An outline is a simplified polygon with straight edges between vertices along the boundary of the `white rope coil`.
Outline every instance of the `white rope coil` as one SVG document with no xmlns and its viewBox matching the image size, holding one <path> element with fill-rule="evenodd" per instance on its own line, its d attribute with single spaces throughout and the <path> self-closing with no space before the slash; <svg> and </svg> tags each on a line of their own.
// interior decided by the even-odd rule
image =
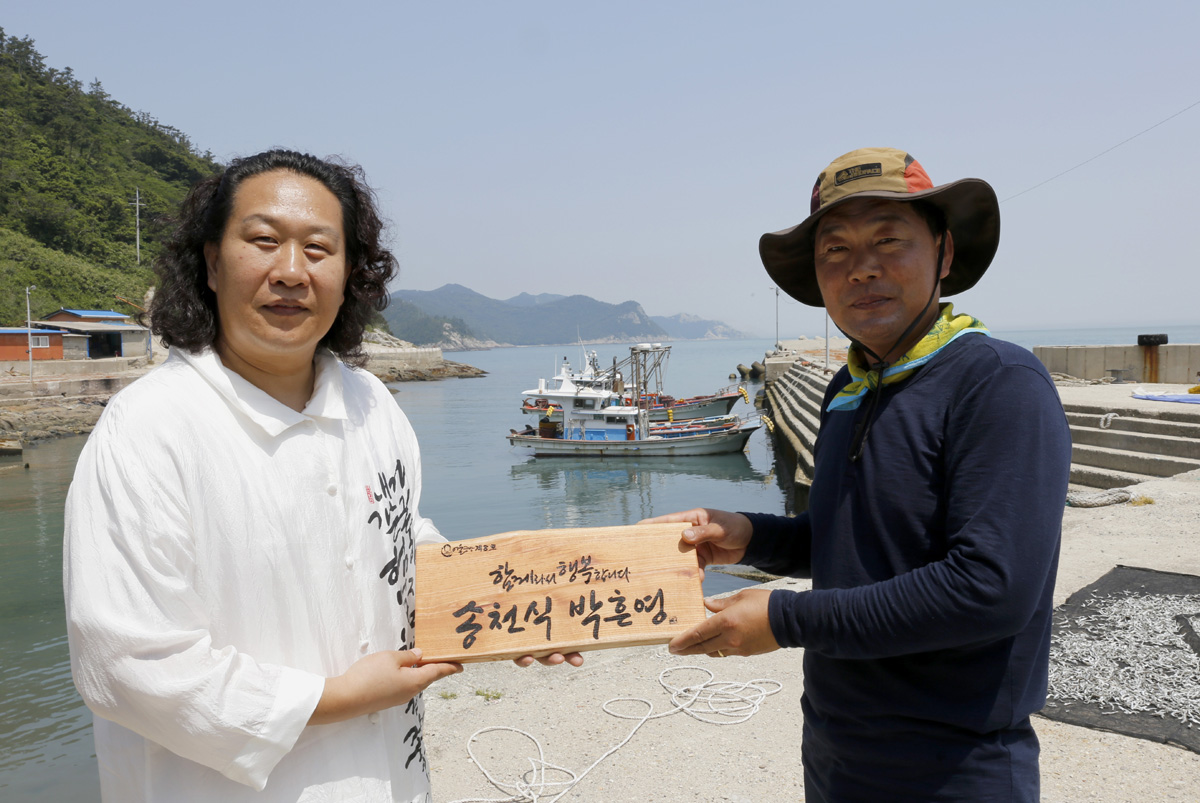
<svg viewBox="0 0 1200 803">
<path fill-rule="evenodd" d="M 1092 492 L 1071 491 L 1067 493 L 1066 504 L 1071 507 L 1092 508 L 1125 503 L 1133 500 L 1133 493 L 1127 489 L 1111 489 L 1106 491 Z"/>
<path fill-rule="evenodd" d="M 1101 416 L 1100 423 L 1100 428 L 1105 429 L 1109 428 L 1113 419 L 1120 417 L 1118 413 L 1111 412 Z"/>
<path fill-rule="evenodd" d="M 620 719 L 633 720 L 638 722 L 624 739 L 609 749 L 581 773 L 547 761 L 542 744 L 528 732 L 509 726 L 491 726 L 476 731 L 468 740 L 467 751 L 470 758 L 494 787 L 508 796 L 501 798 L 462 798 L 452 803 L 543 803 L 553 803 L 569 792 L 603 761 L 626 745 L 646 722 L 680 713 L 709 724 L 724 725 L 739 724 L 748 720 L 758 711 L 764 699 L 782 690 L 782 683 L 772 679 L 756 679 L 744 682 L 716 681 L 713 673 L 701 666 L 666 667 L 658 676 L 658 682 L 671 696 L 673 708 L 655 714 L 653 703 L 643 698 L 612 698 L 601 706 L 605 712 Z M 511 732 L 526 738 L 536 746 L 537 756 L 527 758 L 531 769 L 509 782 L 498 780 L 474 753 L 475 742 L 485 734 L 499 731 Z M 674 672 L 693 670 L 706 674 L 709 680 L 697 684 L 675 686 L 666 679 Z M 613 708 L 622 703 L 637 703 L 645 706 L 645 714 L 624 713 Z"/>
</svg>

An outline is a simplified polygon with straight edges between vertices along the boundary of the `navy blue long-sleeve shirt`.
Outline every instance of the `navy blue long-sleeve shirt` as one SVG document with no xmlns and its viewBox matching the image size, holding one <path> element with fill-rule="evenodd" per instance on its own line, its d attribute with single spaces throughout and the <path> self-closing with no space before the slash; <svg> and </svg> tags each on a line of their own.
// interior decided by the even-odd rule
<svg viewBox="0 0 1200 803">
<path fill-rule="evenodd" d="M 1045 702 L 1053 590 L 1071 454 L 1070 435 L 1058 395 L 1046 370 L 1027 350 L 979 333 L 959 338 L 908 379 L 885 387 L 860 461 L 847 459 L 856 426 L 872 405 L 822 414 L 808 511 L 794 519 L 749 513 L 755 532 L 744 562 L 781 574 L 812 573 L 812 592 L 773 591 L 769 609 L 771 629 L 782 647 L 805 647 L 805 765 L 817 792 L 833 799 L 1024 800 L 1037 798 L 1037 744 L 1027 718 Z M 844 368 L 830 383 L 822 409 L 851 378 Z"/>
</svg>

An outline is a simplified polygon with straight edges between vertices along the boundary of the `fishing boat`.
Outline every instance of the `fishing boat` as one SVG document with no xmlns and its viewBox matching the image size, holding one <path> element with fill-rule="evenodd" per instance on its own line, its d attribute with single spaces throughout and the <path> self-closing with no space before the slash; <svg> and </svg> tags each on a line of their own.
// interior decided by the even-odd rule
<svg viewBox="0 0 1200 803">
<path fill-rule="evenodd" d="M 743 387 L 730 386 L 719 390 L 715 393 L 677 399 L 669 395 L 649 394 L 648 398 L 650 421 L 679 421 L 728 414 L 740 399 L 748 399 L 748 395 Z M 521 407 L 523 413 L 545 417 L 557 422 L 562 420 L 562 408 L 543 397 L 524 400 Z M 622 403 L 632 406 L 634 401 L 627 396 L 622 396 Z"/>
<path fill-rule="evenodd" d="M 759 424 L 743 422 L 739 416 L 729 414 L 677 421 L 651 421 L 649 415 L 650 399 L 657 390 L 646 390 L 655 376 L 661 381 L 661 364 L 670 347 L 659 344 L 640 344 L 631 348 L 632 381 L 628 398 L 624 394 L 624 388 L 616 385 L 617 373 L 597 371 L 593 360 L 588 360 L 582 372 L 572 372 L 567 364 L 555 377 L 555 387 L 548 387 L 545 379 L 539 380 L 539 386 L 522 394 L 527 400 L 545 399 L 547 414 L 539 419 L 537 426 L 528 426 L 522 431 L 511 431 L 508 438 L 511 445 L 530 451 L 535 456 L 670 456 L 722 454 L 741 451 Z M 562 419 L 556 422 L 549 416 L 550 404 L 558 407 Z"/>
<path fill-rule="evenodd" d="M 625 388 L 623 370 L 631 366 L 633 357 L 632 348 L 630 357 L 618 364 L 615 360 L 611 368 L 600 369 L 595 351 L 585 352 L 583 369 L 574 372 L 565 356 L 554 379 L 556 388 L 561 388 L 563 382 L 569 381 L 576 387 L 589 387 L 613 390 L 618 394 L 620 404 L 630 406 L 646 404 L 651 422 L 665 421 L 674 422 L 729 414 L 740 398 L 749 403 L 749 396 L 744 387 L 733 385 L 721 389 L 712 394 L 699 395 L 678 399 L 659 390 L 643 392 L 635 404 L 632 391 Z M 555 422 L 563 421 L 562 406 L 545 396 L 524 397 L 521 407 L 522 412 Z M 650 347 L 658 349 L 665 355 L 671 347 L 654 344 Z"/>
</svg>

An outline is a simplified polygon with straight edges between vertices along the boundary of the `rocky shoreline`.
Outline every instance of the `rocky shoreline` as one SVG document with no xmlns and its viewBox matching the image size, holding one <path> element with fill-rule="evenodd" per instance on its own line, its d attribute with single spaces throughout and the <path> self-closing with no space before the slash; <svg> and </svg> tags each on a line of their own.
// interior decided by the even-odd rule
<svg viewBox="0 0 1200 803">
<path fill-rule="evenodd" d="M 11 442 L 26 444 L 44 440 L 90 433 L 111 396 L 112 392 L 74 396 L 61 395 L 0 399 L 0 443 Z M 384 382 L 391 383 L 477 377 L 485 375 L 485 371 L 463 363 L 443 360 L 438 364 L 427 367 L 410 367 L 393 363 L 368 369 Z M 146 372 L 144 368 L 131 374 L 130 381 Z"/>
<path fill-rule="evenodd" d="M 9 400 L 0 405 L 0 441 L 12 440 L 24 443 L 90 433 L 112 394 L 90 396 L 68 397 L 44 397 Z"/>
<path fill-rule="evenodd" d="M 368 369 L 385 383 L 439 380 L 449 378 L 472 378 L 484 376 L 487 372 L 473 366 L 447 360 L 443 360 L 440 365 L 430 368 L 391 366 L 374 370 L 368 365 Z"/>
</svg>

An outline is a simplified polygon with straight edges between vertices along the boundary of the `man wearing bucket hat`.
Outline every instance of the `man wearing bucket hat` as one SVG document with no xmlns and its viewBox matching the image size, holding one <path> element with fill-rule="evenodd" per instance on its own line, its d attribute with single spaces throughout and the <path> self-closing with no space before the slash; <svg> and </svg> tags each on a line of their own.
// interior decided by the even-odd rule
<svg viewBox="0 0 1200 803">
<path fill-rule="evenodd" d="M 749 590 L 707 604 L 716 614 L 670 644 L 677 654 L 752 655 L 784 647 L 804 647 L 803 762 L 806 800 L 1038 800 L 1038 744 L 1029 717 L 1045 703 L 1053 590 L 1070 459 L 1070 436 L 1050 375 L 1028 351 L 991 337 L 980 321 L 938 301 L 975 285 L 992 261 L 1000 238 L 997 196 L 986 182 L 971 178 L 935 187 L 918 161 L 898 149 L 868 148 L 842 155 L 818 176 L 809 217 L 793 228 L 762 236 L 759 250 L 769 275 L 788 293 L 807 305 L 823 307 L 852 342 L 847 364 L 832 380 L 824 396 L 808 510 L 794 518 L 696 508 L 657 519 L 691 523 L 683 539 L 696 547 L 702 563 L 746 563 L 780 574 L 812 574 L 813 591 Z"/>
</svg>

